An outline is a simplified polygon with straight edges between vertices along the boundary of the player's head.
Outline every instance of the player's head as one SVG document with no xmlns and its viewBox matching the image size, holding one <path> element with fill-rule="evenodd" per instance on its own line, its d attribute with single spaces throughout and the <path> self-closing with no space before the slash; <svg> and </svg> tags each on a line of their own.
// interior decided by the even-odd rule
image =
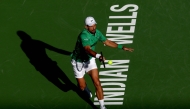
<svg viewBox="0 0 190 109">
<path fill-rule="evenodd" d="M 88 16 L 87 18 L 86 16 L 85 23 L 85 27 L 89 32 L 94 33 L 96 32 L 96 24 L 97 24 L 94 18 L 90 16 Z"/>
</svg>

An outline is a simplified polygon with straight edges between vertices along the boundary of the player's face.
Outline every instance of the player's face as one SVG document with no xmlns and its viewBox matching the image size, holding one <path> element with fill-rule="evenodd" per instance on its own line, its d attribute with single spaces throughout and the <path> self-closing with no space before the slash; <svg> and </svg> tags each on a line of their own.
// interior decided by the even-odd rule
<svg viewBox="0 0 190 109">
<path fill-rule="evenodd" d="M 95 24 L 91 26 L 87 26 L 85 27 L 89 30 L 88 31 L 94 34 L 96 31 L 96 24 Z"/>
</svg>

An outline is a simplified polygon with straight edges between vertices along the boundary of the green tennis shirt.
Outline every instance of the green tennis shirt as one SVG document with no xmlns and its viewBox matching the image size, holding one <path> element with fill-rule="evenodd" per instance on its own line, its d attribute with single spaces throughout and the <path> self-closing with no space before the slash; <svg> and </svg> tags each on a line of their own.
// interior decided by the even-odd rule
<svg viewBox="0 0 190 109">
<path fill-rule="evenodd" d="M 96 33 L 94 34 L 90 33 L 87 29 L 84 29 L 79 35 L 77 39 L 77 40 L 74 51 L 73 52 L 71 55 L 72 59 L 73 59 L 79 62 L 84 62 L 89 61 L 92 57 L 92 56 L 86 53 L 84 47 L 86 46 L 90 46 L 91 48 L 91 50 L 95 51 L 95 46 L 99 40 L 100 41 L 102 42 L 106 41 L 106 37 L 97 29 L 96 28 Z"/>
</svg>

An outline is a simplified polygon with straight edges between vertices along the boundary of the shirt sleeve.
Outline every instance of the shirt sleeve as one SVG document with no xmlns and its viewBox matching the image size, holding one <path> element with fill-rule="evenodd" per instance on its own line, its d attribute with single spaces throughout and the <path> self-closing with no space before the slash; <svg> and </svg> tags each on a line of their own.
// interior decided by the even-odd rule
<svg viewBox="0 0 190 109">
<path fill-rule="evenodd" d="M 97 30 L 99 34 L 100 38 L 99 36 L 99 41 L 104 42 L 108 39 L 98 30 Z"/>
<path fill-rule="evenodd" d="M 86 33 L 82 33 L 80 36 L 83 47 L 86 46 L 88 46 L 89 45 L 90 47 L 90 40 L 87 34 Z"/>
</svg>

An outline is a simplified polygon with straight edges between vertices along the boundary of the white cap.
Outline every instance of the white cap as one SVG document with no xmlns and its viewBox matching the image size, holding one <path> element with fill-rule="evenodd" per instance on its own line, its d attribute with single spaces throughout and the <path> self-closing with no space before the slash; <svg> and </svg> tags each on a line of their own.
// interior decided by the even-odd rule
<svg viewBox="0 0 190 109">
<path fill-rule="evenodd" d="M 97 24 L 94 18 L 90 16 L 88 17 L 86 17 L 85 21 L 85 25 L 91 26 L 95 24 Z"/>
</svg>

